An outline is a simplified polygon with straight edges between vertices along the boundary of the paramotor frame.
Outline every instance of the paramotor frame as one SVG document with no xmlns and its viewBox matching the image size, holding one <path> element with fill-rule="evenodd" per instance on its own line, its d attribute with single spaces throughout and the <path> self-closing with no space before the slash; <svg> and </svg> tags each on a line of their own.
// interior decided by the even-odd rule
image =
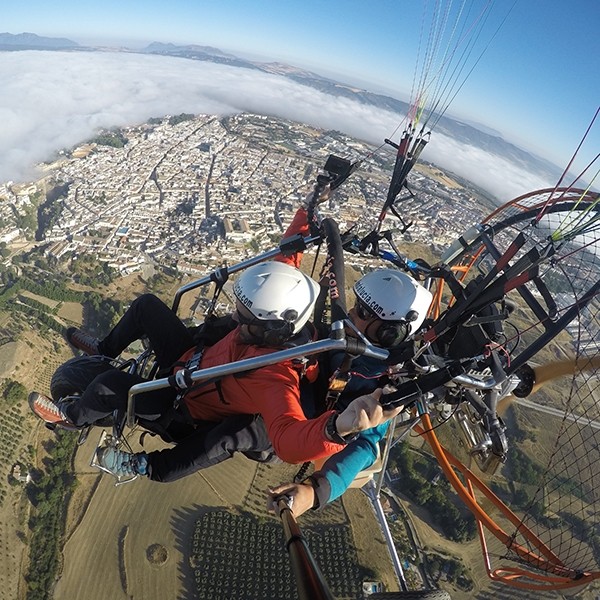
<svg viewBox="0 0 600 600">
<path fill-rule="evenodd" d="M 431 422 L 440 412 L 434 407 L 447 392 L 423 395 L 417 405 L 419 421 L 410 424 L 428 442 L 446 477 L 477 521 L 488 574 L 494 579 L 516 587 L 547 590 L 580 587 L 600 577 L 593 524 L 590 519 L 596 497 L 594 480 L 598 449 L 594 425 L 598 424 L 595 398 L 600 392 L 598 346 L 599 333 L 600 243 L 598 237 L 599 195 L 585 190 L 558 189 L 530 192 L 504 205 L 454 243 L 442 258 L 461 283 L 458 294 L 456 285 L 448 292 L 449 277 L 436 277 L 431 280 L 435 295 L 432 307 L 433 324 L 424 337 L 432 347 L 450 332 L 485 322 L 477 313 L 487 302 L 504 302 L 509 291 L 514 299 L 511 311 L 522 325 L 503 341 L 490 344 L 487 351 L 503 357 L 504 387 L 495 398 L 485 391 L 486 371 L 477 373 L 481 386 L 475 393 L 486 407 L 478 412 L 473 392 L 457 394 L 452 416 L 459 421 L 466 446 L 480 469 L 487 472 L 495 453 L 494 435 L 504 435 L 504 424 L 497 417 L 498 400 L 511 394 L 524 396 L 553 376 L 572 375 L 570 396 L 562 412 L 562 420 L 536 489 L 521 517 L 516 515 L 474 472 L 443 447 L 436 432 L 443 431 Z M 492 569 L 483 530 L 491 532 L 505 548 L 503 558 L 515 559 L 519 566 Z M 532 357 L 550 363 L 545 369 L 527 365 Z M 490 503 L 503 515 L 495 519 L 488 514 Z M 475 289 L 470 296 L 461 294 L 471 280 Z M 369 491 L 372 500 L 378 501 L 382 479 L 376 492 Z M 557 514 L 561 518 L 552 520 L 547 514 Z M 441 361 L 434 353 L 428 360 Z M 493 390 L 496 382 L 491 382 L 486 389 Z M 563 347 L 568 343 L 573 347 L 570 352 Z M 572 492 L 581 485 L 582 493 Z M 475 490 L 484 500 L 479 502 Z"/>
</svg>

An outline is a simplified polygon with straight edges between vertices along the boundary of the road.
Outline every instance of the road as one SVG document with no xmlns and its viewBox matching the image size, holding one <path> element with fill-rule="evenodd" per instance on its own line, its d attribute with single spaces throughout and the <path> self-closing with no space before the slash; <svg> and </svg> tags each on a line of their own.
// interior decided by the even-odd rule
<svg viewBox="0 0 600 600">
<path fill-rule="evenodd" d="M 587 417 L 568 413 L 566 415 L 564 410 L 558 409 L 552 407 L 544 406 L 528 400 L 520 398 L 515 398 L 515 402 L 519 405 L 547 414 L 561 418 L 565 418 L 580 425 L 587 425 L 596 430 L 600 430 L 600 422 L 592 420 Z"/>
</svg>

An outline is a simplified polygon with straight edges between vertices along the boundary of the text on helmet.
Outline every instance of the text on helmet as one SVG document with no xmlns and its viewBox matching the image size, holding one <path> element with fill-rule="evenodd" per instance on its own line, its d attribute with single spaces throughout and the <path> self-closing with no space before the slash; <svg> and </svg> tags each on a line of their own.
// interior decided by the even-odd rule
<svg viewBox="0 0 600 600">
<path fill-rule="evenodd" d="M 366 290 L 363 284 L 359 280 L 355 285 L 356 292 L 362 302 L 366 306 L 376 314 L 381 316 L 384 311 L 383 307 L 372 298 L 370 293 Z"/>
<path fill-rule="evenodd" d="M 252 307 L 253 303 L 243 292 L 238 282 L 234 283 L 234 293 L 236 297 L 245 307 L 250 308 Z"/>
</svg>

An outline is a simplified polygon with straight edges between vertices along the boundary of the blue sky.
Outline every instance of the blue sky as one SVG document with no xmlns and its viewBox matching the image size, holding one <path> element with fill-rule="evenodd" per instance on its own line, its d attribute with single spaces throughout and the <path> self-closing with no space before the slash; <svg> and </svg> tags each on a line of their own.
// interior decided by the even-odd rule
<svg viewBox="0 0 600 600">
<path fill-rule="evenodd" d="M 418 59 L 422 24 L 426 33 L 432 23 L 433 0 L 331 0 L 292 2 L 265 0 L 176 0 L 169 2 L 151 0 L 103 1 L 30 1 L 21 3 L 13 2 L 3 8 L 2 30 L 14 34 L 26 31 L 42 35 L 67 37 L 81 44 L 120 44 L 139 48 L 152 41 L 209 45 L 266 60 L 281 60 L 377 91 L 386 91 L 405 100 L 409 95 Z M 490 5 L 491 13 L 480 39 L 480 47 L 487 43 L 505 16 L 506 20 L 448 110 L 452 115 L 494 128 L 509 140 L 565 167 L 600 103 L 600 39 L 597 28 L 600 18 L 599 0 L 488 0 L 468 0 L 467 4 Z M 596 123 L 575 166 L 580 168 L 600 151 L 600 123 Z"/>
</svg>

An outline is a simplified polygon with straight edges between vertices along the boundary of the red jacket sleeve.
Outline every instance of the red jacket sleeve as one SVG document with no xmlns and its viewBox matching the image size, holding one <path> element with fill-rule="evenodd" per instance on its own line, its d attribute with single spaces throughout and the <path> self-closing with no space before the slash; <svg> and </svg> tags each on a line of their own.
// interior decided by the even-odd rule
<svg viewBox="0 0 600 600">
<path fill-rule="evenodd" d="M 300 233 L 303 237 L 307 237 L 309 233 L 308 217 L 307 212 L 304 208 L 299 208 L 283 236 L 284 239 Z M 298 252 L 293 255 L 285 257 L 280 255 L 276 260 L 289 264 L 299 269 L 302 258 L 302 252 Z"/>
<path fill-rule="evenodd" d="M 254 399 L 257 411 L 261 414 L 265 422 L 270 440 L 277 455 L 284 461 L 290 463 L 299 463 L 329 456 L 342 450 L 345 446 L 331 442 L 325 437 L 325 425 L 332 411 L 327 412 L 314 419 L 307 420 L 300 405 L 297 375 L 289 365 L 280 363 L 259 370 L 245 379 L 245 391 Z"/>
</svg>

